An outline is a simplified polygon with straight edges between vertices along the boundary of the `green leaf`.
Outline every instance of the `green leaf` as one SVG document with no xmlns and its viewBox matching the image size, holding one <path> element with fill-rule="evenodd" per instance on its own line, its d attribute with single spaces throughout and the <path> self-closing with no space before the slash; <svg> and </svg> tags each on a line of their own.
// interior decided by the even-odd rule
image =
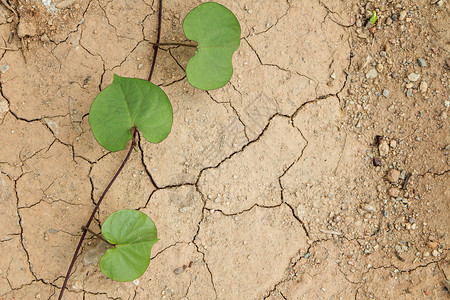
<svg viewBox="0 0 450 300">
<path fill-rule="evenodd" d="M 377 11 L 373 11 L 373 13 L 370 19 L 369 18 L 369 22 L 372 22 L 370 23 L 375 24 L 378 18 L 376 12 Z"/>
<path fill-rule="evenodd" d="M 216 89 L 224 86 L 230 79 L 233 73 L 232 59 L 233 53 L 239 48 L 241 30 L 239 22 L 232 12 L 225 7 L 217 3 L 209 2 L 200 5 L 188 13 L 183 23 L 183 29 L 187 38 L 198 43 L 196 54 L 189 60 L 186 70 L 187 78 L 190 84 L 199 89 L 206 90 Z"/>
<path fill-rule="evenodd" d="M 141 212 L 136 210 L 124 209 L 112 213 L 105 221 L 102 227 L 102 235 L 111 243 L 117 245 L 113 248 L 108 250 L 102 257 L 100 261 L 100 267 L 103 273 L 108 277 L 114 280 L 123 282 L 126 281 L 131 281 L 141 276 L 146 270 L 149 264 L 152 246 L 158 241 L 157 236 L 157 230 L 153 222 L 148 216 Z"/>
<path fill-rule="evenodd" d="M 91 106 L 89 117 L 89 122 L 94 136 L 99 143 L 105 148 L 110 151 L 117 151 L 122 150 L 126 147 L 127 143 L 132 137 L 131 128 L 136 127 L 140 130 L 145 138 L 152 143 L 159 143 L 167 137 L 171 130 L 173 118 L 173 110 L 167 95 L 157 86 L 145 80 L 133 78 L 121 77 L 115 74 L 113 83 L 98 94 Z"/>
</svg>

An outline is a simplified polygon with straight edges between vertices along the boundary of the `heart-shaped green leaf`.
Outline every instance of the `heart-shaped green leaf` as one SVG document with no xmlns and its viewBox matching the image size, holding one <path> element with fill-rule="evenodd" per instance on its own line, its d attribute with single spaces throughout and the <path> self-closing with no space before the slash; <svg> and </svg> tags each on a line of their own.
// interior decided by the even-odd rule
<svg viewBox="0 0 450 300">
<path fill-rule="evenodd" d="M 105 148 L 110 151 L 116 151 L 123 150 L 132 136 L 130 129 L 136 127 L 140 130 L 145 138 L 152 143 L 159 143 L 167 137 L 171 130 L 173 118 L 173 110 L 167 95 L 157 86 L 145 80 L 134 78 L 127 78 L 114 75 L 113 83 L 98 94 L 91 106 L 89 117 L 89 122 L 94 136 L 99 143 Z"/>
<path fill-rule="evenodd" d="M 206 90 L 216 89 L 224 86 L 230 79 L 233 73 L 232 59 L 233 53 L 239 48 L 241 30 L 239 22 L 232 12 L 225 7 L 217 3 L 209 2 L 200 5 L 188 13 L 183 23 L 183 29 L 187 38 L 198 43 L 196 54 L 189 61 L 186 70 L 187 78 L 190 84 L 199 89 Z"/>
<path fill-rule="evenodd" d="M 158 241 L 157 236 L 157 230 L 152 220 L 145 214 L 137 210 L 124 209 L 112 213 L 105 221 L 102 227 L 102 235 L 111 243 L 117 245 L 113 248 L 108 250 L 102 257 L 100 261 L 100 267 L 103 273 L 108 277 L 114 280 L 123 282 L 127 281 L 131 281 L 141 276 L 148 267 L 150 260 L 152 246 Z"/>
</svg>

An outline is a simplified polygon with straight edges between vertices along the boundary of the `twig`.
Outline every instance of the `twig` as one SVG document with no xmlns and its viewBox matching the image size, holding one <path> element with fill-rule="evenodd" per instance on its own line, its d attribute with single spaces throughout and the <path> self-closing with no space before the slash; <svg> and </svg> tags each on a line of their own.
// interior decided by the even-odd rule
<svg viewBox="0 0 450 300">
<path fill-rule="evenodd" d="M 81 229 L 84 230 L 85 230 L 92 234 L 99 239 L 110 245 L 114 247 L 115 246 L 117 245 L 111 243 L 102 236 L 96 233 L 90 229 L 85 226 L 82 226 Z"/>
<path fill-rule="evenodd" d="M 156 42 L 157 43 L 153 44 L 154 52 L 153 59 L 149 75 L 148 80 L 148 81 L 152 81 L 151 80 L 155 66 L 157 54 L 159 49 L 157 45 L 160 43 L 161 30 L 162 16 L 162 0 L 160 0 L 159 3 L 158 22 L 157 37 Z"/>
<path fill-rule="evenodd" d="M 197 45 L 192 44 L 178 43 L 155 43 L 152 45 L 160 47 L 161 46 L 177 46 L 190 47 L 197 48 Z"/>
<path fill-rule="evenodd" d="M 94 219 L 95 214 L 98 210 L 100 205 L 106 194 L 122 170 L 129 158 L 136 144 L 136 138 L 137 130 L 136 128 L 132 128 L 133 133 L 132 142 L 129 150 L 124 160 L 114 176 L 103 192 L 96 205 L 82 232 L 81 236 L 70 264 L 64 280 L 58 300 L 61 300 L 69 278 L 74 265 L 83 242 L 86 236 L 87 230 L 86 230 Z"/>
<path fill-rule="evenodd" d="M 342 235 L 342 233 L 337 231 L 330 230 L 326 230 L 322 229 L 320 231 L 325 234 L 340 235 Z"/>
<path fill-rule="evenodd" d="M 17 51 L 20 49 L 16 49 L 5 47 L 1 47 L 0 45 L 0 50 L 6 50 L 13 51 Z"/>
<path fill-rule="evenodd" d="M 22 43 L 21 51 L 26 65 L 27 61 L 25 54 L 26 46 L 23 38 L 21 38 L 21 45 Z"/>
<path fill-rule="evenodd" d="M 412 173 L 408 173 L 405 177 L 404 181 L 402 185 L 402 189 L 405 190 L 409 181 L 409 180 L 412 175 Z"/>
<path fill-rule="evenodd" d="M 8 4 L 7 0 L 1 0 L 2 4 L 8 9 L 13 12 L 17 19 L 18 19 L 18 15 L 16 11 Z"/>
</svg>

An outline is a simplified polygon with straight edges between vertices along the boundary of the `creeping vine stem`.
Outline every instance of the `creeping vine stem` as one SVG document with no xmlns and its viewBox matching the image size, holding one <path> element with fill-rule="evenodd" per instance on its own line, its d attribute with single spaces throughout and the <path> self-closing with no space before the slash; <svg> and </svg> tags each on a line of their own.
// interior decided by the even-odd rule
<svg viewBox="0 0 450 300">
<path fill-rule="evenodd" d="M 61 300 L 73 267 L 78 255 L 78 253 L 80 250 L 83 242 L 86 236 L 87 230 L 92 222 L 94 218 L 95 214 L 98 210 L 100 205 L 106 194 L 122 170 L 131 155 L 132 151 L 136 144 L 136 139 L 137 129 L 133 127 L 131 130 L 133 132 L 131 145 L 129 150 L 124 160 L 114 176 L 109 183 L 102 194 L 85 226 L 83 227 L 81 236 L 78 244 L 69 267 L 65 277 L 64 283 L 63 283 L 60 294 L 58 299 Z"/>
<path fill-rule="evenodd" d="M 103 199 L 110 188 L 122 170 L 131 155 L 132 151 L 136 144 L 136 136 L 138 132 L 137 128 L 134 127 L 131 129 L 132 133 L 132 141 L 130 147 L 126 156 L 124 160 L 114 176 L 103 192 L 92 213 L 86 224 L 82 229 L 82 233 L 67 272 L 59 295 L 58 300 L 61 300 L 64 292 L 66 288 L 68 280 L 70 276 L 77 257 L 87 233 L 87 229 L 88 229 Z M 153 59 L 149 75 L 148 81 L 151 81 L 152 76 L 154 71 L 158 48 L 157 44 L 159 44 L 161 32 L 162 10 L 162 0 L 159 1 L 158 26 L 158 31 L 157 38 L 156 42 L 154 46 L 154 52 Z"/>
</svg>

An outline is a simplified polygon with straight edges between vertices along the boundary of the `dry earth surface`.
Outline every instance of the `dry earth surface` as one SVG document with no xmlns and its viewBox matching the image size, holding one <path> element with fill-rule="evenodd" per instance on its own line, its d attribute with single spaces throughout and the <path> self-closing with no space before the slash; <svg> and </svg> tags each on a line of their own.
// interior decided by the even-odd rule
<svg viewBox="0 0 450 300">
<path fill-rule="evenodd" d="M 136 208 L 151 216 L 158 228 L 160 241 L 153 247 L 151 264 L 144 276 L 130 283 L 116 283 L 101 274 L 97 263 L 105 246 L 91 236 L 85 244 L 64 298 L 70 299 L 449 299 L 450 259 L 450 132 L 449 128 L 450 86 L 450 40 L 448 0 L 407 0 L 357 1 L 327 0 L 219 0 L 236 14 L 242 25 L 241 47 L 233 57 L 235 72 L 229 84 L 218 90 L 207 92 L 194 89 L 186 82 L 184 69 L 194 50 L 183 47 L 165 47 L 158 55 L 154 80 L 168 95 L 174 107 L 174 123 L 171 135 L 157 146 L 141 138 L 136 151 L 104 201 L 92 229 L 99 231 L 101 222 L 112 212 L 122 208 Z M 105 152 L 92 137 L 88 122 L 89 107 L 98 92 L 112 82 L 112 75 L 148 78 L 157 26 L 157 1 L 143 0 L 44 0 L 2 0 L 0 7 L 0 85 L 0 299 L 56 299 L 81 230 L 103 189 L 126 154 Z M 164 0 L 162 42 L 185 42 L 181 24 L 185 15 L 201 1 Z M 366 24 L 375 9 L 380 17 L 374 28 Z"/>
</svg>

